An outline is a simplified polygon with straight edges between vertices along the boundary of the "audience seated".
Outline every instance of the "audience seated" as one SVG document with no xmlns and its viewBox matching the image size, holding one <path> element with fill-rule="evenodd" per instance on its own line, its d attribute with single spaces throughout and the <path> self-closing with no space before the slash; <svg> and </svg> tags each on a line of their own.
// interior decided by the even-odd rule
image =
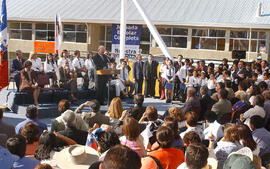
<svg viewBox="0 0 270 169">
<path fill-rule="evenodd" d="M 219 124 L 217 120 L 217 116 L 215 112 L 211 111 L 207 112 L 206 111 L 205 117 L 204 115 L 207 128 L 205 128 L 203 132 L 204 136 L 204 139 L 207 140 L 208 140 L 210 135 L 213 135 L 214 137 L 215 142 L 219 141 L 224 135 L 223 132 L 221 124 Z"/>
<path fill-rule="evenodd" d="M 62 114 L 61 115 L 53 120 L 51 126 L 51 131 L 56 132 L 61 131 L 65 129 L 65 126 L 63 122 L 63 117 L 62 115 L 65 111 L 70 109 L 70 104 L 68 100 L 64 99 L 63 99 L 59 101 L 58 106 L 58 112 Z M 81 115 L 76 112 L 79 112 L 84 106 L 88 105 L 89 102 L 86 102 L 81 105 L 75 110 L 76 116 L 76 128 L 82 130 L 87 131 L 89 129 L 82 118 Z"/>
<path fill-rule="evenodd" d="M 218 95 L 219 101 L 214 104 L 211 110 L 212 111 L 216 113 L 218 117 L 219 122 L 222 123 L 222 124 L 227 122 L 230 121 L 232 109 L 232 106 L 230 101 L 226 99 L 227 97 L 228 92 L 224 89 L 220 89 L 222 90 L 219 90 Z M 224 115 L 229 115 L 229 118 L 227 119 L 223 119 Z"/>
<path fill-rule="evenodd" d="M 76 115 L 73 111 L 69 110 L 66 110 L 61 116 L 63 117 L 63 121 L 65 125 L 65 129 L 61 131 L 58 132 L 58 133 L 71 139 L 78 143 L 78 144 L 85 145 L 87 138 L 88 132 L 81 130 L 77 129 L 76 126 L 77 120 Z"/>
<path fill-rule="evenodd" d="M 269 153 L 270 153 L 270 132 L 266 130 L 263 126 L 264 120 L 261 116 L 255 115 L 250 118 L 250 127 L 252 131 L 252 134 L 253 138 L 260 148 L 260 152 L 259 155 L 261 158 L 264 154 Z"/>
<path fill-rule="evenodd" d="M 46 131 L 47 129 L 47 125 L 42 122 L 38 119 L 38 110 L 36 106 L 32 105 L 31 105 L 27 107 L 26 112 L 26 120 L 23 121 L 18 124 L 17 125 L 15 128 L 16 134 L 20 134 L 21 133 L 21 129 L 23 128 L 26 123 L 31 122 L 35 123 L 39 129 L 39 137 L 45 129 Z"/>
<path fill-rule="evenodd" d="M 256 106 L 255 107 L 250 109 L 244 113 L 240 115 L 240 119 L 241 121 L 245 121 L 245 124 L 248 125 L 249 125 L 249 121 L 252 116 L 258 115 L 262 117 L 263 118 L 265 118 L 266 114 L 263 108 L 264 99 L 263 98 L 261 95 L 257 95 L 255 98 L 254 102 L 252 103 Z"/>
<path fill-rule="evenodd" d="M 5 147 L 5 143 L 7 140 L 9 138 L 15 135 L 15 130 L 14 126 L 8 124 L 3 121 L 4 119 L 3 115 L 3 111 L 4 110 L 0 109 L 0 146 L 1 146 Z"/>
<path fill-rule="evenodd" d="M 206 85 L 204 87 L 203 85 L 200 89 L 200 103 L 201 107 L 200 118 L 198 119 L 203 119 L 204 115 L 207 111 L 210 111 L 214 103 L 214 102 L 211 98 L 208 93 L 208 89 Z"/>
<path fill-rule="evenodd" d="M 87 125 L 89 129 L 93 127 L 95 123 L 99 125 L 100 127 L 102 124 L 106 124 L 109 125 L 110 123 L 110 119 L 109 117 L 102 114 L 101 115 L 100 109 L 100 105 L 98 101 L 96 100 L 92 100 L 87 102 L 78 108 L 75 110 L 77 110 L 76 113 L 80 113 L 82 118 Z M 83 112 L 81 113 L 81 109 L 86 106 L 84 105 L 89 105 L 90 107 L 90 111 L 88 112 Z"/>
<path fill-rule="evenodd" d="M 224 137 L 218 142 L 216 147 L 214 150 L 214 152 L 217 158 L 218 162 L 218 168 L 222 168 L 222 167 L 228 156 L 231 152 L 234 152 L 242 148 L 243 147 L 239 142 L 239 136 L 237 126 L 234 124 L 227 124 L 224 129 Z M 210 141 L 210 145 L 215 141 L 211 137 Z M 211 147 L 209 148 L 213 148 L 215 147 Z"/>
<path fill-rule="evenodd" d="M 107 112 L 106 111 L 106 115 L 110 117 L 110 123 L 113 124 L 113 123 L 117 123 L 119 119 L 122 115 L 123 110 L 123 106 L 120 98 L 118 97 L 114 98 L 113 99 L 111 102 Z"/>
<path fill-rule="evenodd" d="M 135 95 L 133 100 L 134 106 L 131 110 L 130 113 L 129 117 L 130 116 L 134 118 L 139 121 L 141 118 L 146 109 L 147 108 L 143 106 L 144 99 L 144 95 L 143 95 L 139 93 L 140 94 L 137 94 Z"/>
<path fill-rule="evenodd" d="M 144 145 L 143 137 L 140 134 L 140 128 L 139 124 L 137 120 L 131 117 L 127 117 L 124 121 L 123 126 L 123 132 L 124 136 L 120 137 L 121 144 L 127 146 L 133 150 L 138 153 L 138 154 L 141 158 L 145 156 L 146 155 L 146 151 Z"/>
<path fill-rule="evenodd" d="M 191 87 L 187 89 L 187 98 L 185 103 L 182 109 L 180 109 L 184 112 L 182 113 L 188 113 L 186 112 L 192 111 L 196 112 L 198 116 L 199 116 L 199 115 L 201 108 L 200 102 L 198 98 L 196 96 L 196 92 L 195 88 Z"/>
<path fill-rule="evenodd" d="M 157 159 L 160 163 L 164 169 L 176 169 L 180 164 L 184 162 L 184 154 L 182 150 L 174 148 L 172 146 L 175 139 L 174 138 L 174 134 L 173 130 L 168 127 L 164 126 L 160 126 L 162 127 L 159 127 L 157 132 L 156 135 L 158 143 L 160 148 L 156 150 L 149 153 L 148 152 L 148 156 L 151 156 Z"/>
<path fill-rule="evenodd" d="M 15 135 L 7 140 L 7 142 L 6 146 L 9 151 L 14 155 L 18 156 L 17 160 L 13 162 L 13 169 L 33 169 L 41 162 L 37 160 L 32 158 L 25 157 L 26 147 L 26 141 L 24 137 L 20 135 Z"/>
<path fill-rule="evenodd" d="M 39 129 L 36 124 L 32 122 L 29 122 L 25 124 L 21 131 L 21 135 L 26 139 L 26 149 L 25 156 L 33 156 L 35 153 L 36 149 L 38 145 L 39 135 Z"/>
<path fill-rule="evenodd" d="M 194 131 L 199 135 L 202 140 L 203 138 L 203 132 L 201 126 L 198 126 L 197 121 L 198 123 L 198 117 L 196 113 L 191 111 L 189 113 L 188 111 L 185 115 L 185 124 L 187 128 L 186 131 L 185 131 L 181 133 L 180 132 L 181 139 L 182 137 L 182 140 L 186 133 L 188 133 L 190 131 Z"/>
</svg>

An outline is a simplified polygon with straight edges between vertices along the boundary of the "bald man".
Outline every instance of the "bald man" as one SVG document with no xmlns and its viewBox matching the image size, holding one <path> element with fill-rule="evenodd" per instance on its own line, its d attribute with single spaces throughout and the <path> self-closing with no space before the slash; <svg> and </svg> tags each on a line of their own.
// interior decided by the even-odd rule
<svg viewBox="0 0 270 169">
<path fill-rule="evenodd" d="M 108 81 L 108 76 L 101 75 L 97 75 L 95 81 L 96 94 L 96 98 L 102 106 L 104 103 L 104 101 L 106 93 L 105 87 L 106 89 L 106 84 Z M 96 54 L 93 58 L 93 60 L 97 70 L 107 69 L 108 67 L 109 59 L 105 54 L 104 56 L 105 48 L 104 46 L 99 46 L 98 51 Z"/>
</svg>

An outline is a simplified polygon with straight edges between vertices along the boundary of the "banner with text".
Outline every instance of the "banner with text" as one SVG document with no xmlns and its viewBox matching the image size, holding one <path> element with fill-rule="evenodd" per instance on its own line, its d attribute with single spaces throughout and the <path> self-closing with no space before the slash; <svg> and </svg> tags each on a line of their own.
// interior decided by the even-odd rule
<svg viewBox="0 0 270 169">
<path fill-rule="evenodd" d="M 127 55 L 130 57 L 134 57 L 139 53 L 139 49 L 141 36 L 142 25 L 131 24 L 127 24 L 126 27 L 126 32 L 125 55 Z M 120 24 L 112 24 L 112 48 L 111 52 L 116 54 L 118 58 L 120 51 Z"/>
</svg>

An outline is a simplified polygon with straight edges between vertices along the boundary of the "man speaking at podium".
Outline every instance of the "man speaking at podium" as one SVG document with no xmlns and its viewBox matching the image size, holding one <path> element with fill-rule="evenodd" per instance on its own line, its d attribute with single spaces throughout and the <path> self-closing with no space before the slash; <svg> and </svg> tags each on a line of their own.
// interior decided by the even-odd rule
<svg viewBox="0 0 270 169">
<path fill-rule="evenodd" d="M 108 81 L 108 76 L 104 75 L 96 75 L 95 83 L 96 93 L 96 97 L 97 99 L 100 103 L 102 105 L 104 104 L 104 100 L 106 93 L 106 89 L 105 91 L 106 85 L 106 84 Z M 108 69 L 108 66 L 109 60 L 105 54 L 104 56 L 105 48 L 104 46 L 99 46 L 98 51 L 96 54 L 93 58 L 94 63 L 96 67 L 96 70 Z"/>
</svg>

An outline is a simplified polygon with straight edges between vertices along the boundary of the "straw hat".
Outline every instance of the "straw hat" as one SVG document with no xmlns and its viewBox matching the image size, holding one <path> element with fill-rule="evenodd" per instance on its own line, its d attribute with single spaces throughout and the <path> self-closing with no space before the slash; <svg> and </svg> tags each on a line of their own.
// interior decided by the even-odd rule
<svg viewBox="0 0 270 169">
<path fill-rule="evenodd" d="M 88 147 L 80 145 L 73 145 L 71 146 L 66 148 L 59 152 L 56 152 L 56 157 L 55 155 L 56 162 L 58 167 L 62 169 L 88 169 L 91 164 L 99 160 L 98 153 L 97 151 L 90 147 Z"/>
</svg>

